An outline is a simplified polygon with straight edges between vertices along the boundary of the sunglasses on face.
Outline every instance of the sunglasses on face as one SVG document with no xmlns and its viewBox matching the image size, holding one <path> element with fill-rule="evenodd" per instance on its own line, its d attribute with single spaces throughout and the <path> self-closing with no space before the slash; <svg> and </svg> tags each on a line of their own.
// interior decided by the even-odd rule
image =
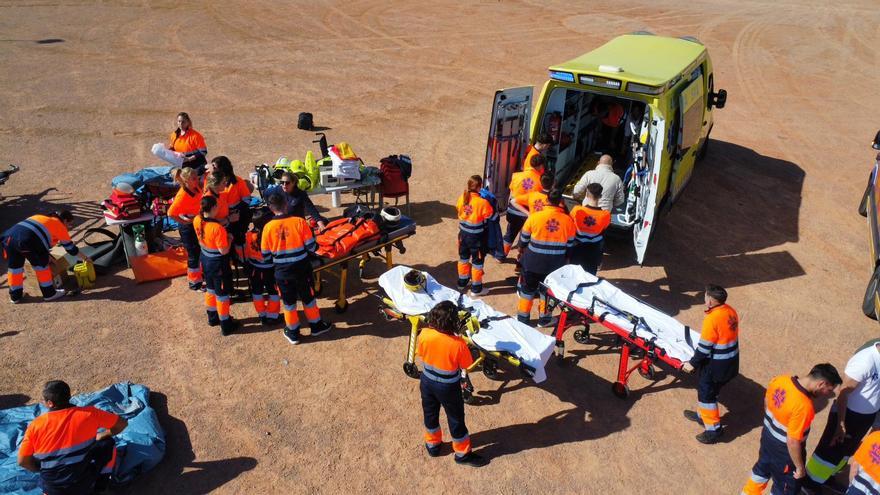
<svg viewBox="0 0 880 495">
<path fill-rule="evenodd" d="M 286 181 L 282 180 L 278 182 L 283 185 L 289 184 L 293 183 L 290 181 Z"/>
</svg>

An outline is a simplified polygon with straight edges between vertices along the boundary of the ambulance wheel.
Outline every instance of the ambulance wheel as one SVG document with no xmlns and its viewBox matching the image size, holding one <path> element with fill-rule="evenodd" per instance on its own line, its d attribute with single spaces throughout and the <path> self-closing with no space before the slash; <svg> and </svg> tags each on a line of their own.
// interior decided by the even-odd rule
<svg viewBox="0 0 880 495">
<path fill-rule="evenodd" d="M 470 390 L 464 389 L 462 389 L 462 398 L 464 403 L 467 404 L 471 404 L 474 402 L 474 398 L 473 394 Z"/>
<path fill-rule="evenodd" d="M 621 399 L 626 399 L 629 394 L 629 389 L 624 383 L 620 382 L 616 382 L 612 384 L 612 391 L 614 395 Z"/>
<path fill-rule="evenodd" d="M 487 360 L 483 362 L 482 369 L 483 374 L 487 378 L 491 380 L 496 380 L 499 378 L 498 367 L 494 361 Z"/>
<path fill-rule="evenodd" d="M 643 371 L 640 367 L 638 371 L 640 375 L 644 378 L 648 380 L 654 380 L 656 376 L 656 370 L 654 366 L 650 365 L 647 369 L 647 371 Z"/>
<path fill-rule="evenodd" d="M 408 377 L 416 379 L 420 378 L 420 372 L 418 368 L 415 363 L 405 362 L 403 365 L 404 372 Z"/>
<path fill-rule="evenodd" d="M 348 307 L 348 302 L 343 302 L 340 306 L 340 303 L 338 302 L 334 304 L 334 311 L 338 314 L 342 314 L 346 312 Z"/>
<path fill-rule="evenodd" d="M 867 286 L 863 300 L 862 309 L 864 314 L 870 318 L 876 320 L 877 318 L 875 303 L 877 296 L 878 289 L 880 289 L 880 265 L 875 270 Z"/>
<path fill-rule="evenodd" d="M 588 344 L 590 339 L 590 335 L 588 327 L 583 329 L 579 329 L 574 332 L 574 339 L 577 343 L 582 344 Z"/>
</svg>

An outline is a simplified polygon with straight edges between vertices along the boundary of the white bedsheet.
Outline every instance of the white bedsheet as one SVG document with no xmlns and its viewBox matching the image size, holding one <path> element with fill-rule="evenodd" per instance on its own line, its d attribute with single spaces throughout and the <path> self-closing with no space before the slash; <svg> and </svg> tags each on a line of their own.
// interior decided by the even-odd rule
<svg viewBox="0 0 880 495">
<path fill-rule="evenodd" d="M 624 311 L 643 319 L 636 328 L 636 334 L 647 340 L 654 340 L 655 344 L 666 351 L 669 356 L 682 361 L 690 360 L 694 353 L 694 348 L 700 339 L 700 334 L 679 322 L 674 318 L 627 294 L 605 280 L 591 286 L 576 289 L 582 283 L 594 283 L 600 280 L 577 265 L 568 265 L 558 269 L 547 276 L 544 282 L 558 299 L 565 301 L 575 291 L 570 303 L 579 308 L 591 308 L 594 296 L 609 305 L 597 302 L 595 308 L 596 315 L 608 312 L 605 319 L 625 329 L 632 329 L 633 324 L 617 310 Z M 688 344 L 686 332 L 690 332 L 690 341 L 694 345 Z"/>
<path fill-rule="evenodd" d="M 514 318 L 507 318 L 488 322 L 488 328 L 483 328 L 471 337 L 474 343 L 485 350 L 507 352 L 515 356 L 535 370 L 533 379 L 537 383 L 543 382 L 546 378 L 545 366 L 553 352 L 555 338 L 544 334 L 529 326 L 519 322 Z M 420 315 L 428 313 L 438 302 L 451 301 L 471 310 L 480 321 L 489 318 L 501 318 L 507 316 L 479 300 L 473 300 L 457 291 L 441 285 L 429 274 L 425 272 L 427 282 L 425 292 L 412 292 L 405 288 L 402 277 L 411 269 L 405 266 L 396 266 L 379 277 L 379 283 L 399 311 L 409 315 Z"/>
<path fill-rule="evenodd" d="M 170 150 L 160 143 L 157 143 L 152 146 L 151 151 L 155 156 L 175 166 L 179 167 L 182 165 L 185 154 Z"/>
</svg>

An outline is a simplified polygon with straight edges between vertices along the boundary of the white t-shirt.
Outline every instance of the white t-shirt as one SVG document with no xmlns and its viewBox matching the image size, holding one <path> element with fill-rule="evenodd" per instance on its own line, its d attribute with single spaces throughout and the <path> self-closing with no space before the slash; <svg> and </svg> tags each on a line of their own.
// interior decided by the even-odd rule
<svg viewBox="0 0 880 495">
<path fill-rule="evenodd" d="M 845 375 L 860 383 L 850 394 L 847 403 L 847 409 L 860 414 L 873 414 L 880 410 L 880 353 L 875 342 L 868 347 L 857 352 L 851 358 L 846 365 Z"/>
</svg>

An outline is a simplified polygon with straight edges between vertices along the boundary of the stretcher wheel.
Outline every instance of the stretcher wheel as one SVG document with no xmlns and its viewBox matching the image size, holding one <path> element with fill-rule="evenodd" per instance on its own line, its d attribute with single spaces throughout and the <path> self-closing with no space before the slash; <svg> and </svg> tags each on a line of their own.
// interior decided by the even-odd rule
<svg viewBox="0 0 880 495">
<path fill-rule="evenodd" d="M 340 303 L 338 302 L 334 304 L 334 311 L 338 314 L 342 314 L 346 312 L 348 307 L 348 302 L 343 302 L 340 306 Z"/>
<path fill-rule="evenodd" d="M 580 344 L 588 344 L 590 339 L 590 335 L 588 327 L 583 329 L 579 329 L 575 331 L 573 335 L 576 342 Z"/>
<path fill-rule="evenodd" d="M 418 368 L 415 363 L 405 362 L 403 366 L 404 373 L 409 377 L 416 379 L 420 378 L 420 372 Z"/>
<path fill-rule="evenodd" d="M 646 371 L 640 367 L 638 370 L 639 374 L 644 378 L 648 380 L 654 380 L 656 375 L 656 370 L 653 365 L 649 365 Z"/>
<path fill-rule="evenodd" d="M 625 383 L 620 382 L 616 382 L 612 384 L 612 391 L 614 395 L 621 399 L 626 399 L 629 394 L 629 390 Z"/>
<path fill-rule="evenodd" d="M 467 404 L 471 404 L 474 402 L 474 398 L 473 394 L 470 390 L 466 389 L 462 389 L 462 398 L 464 403 Z"/>
<path fill-rule="evenodd" d="M 482 372 L 488 379 L 493 380 L 497 380 L 499 377 L 498 368 L 497 364 L 493 361 L 485 360 L 482 366 Z"/>
</svg>

